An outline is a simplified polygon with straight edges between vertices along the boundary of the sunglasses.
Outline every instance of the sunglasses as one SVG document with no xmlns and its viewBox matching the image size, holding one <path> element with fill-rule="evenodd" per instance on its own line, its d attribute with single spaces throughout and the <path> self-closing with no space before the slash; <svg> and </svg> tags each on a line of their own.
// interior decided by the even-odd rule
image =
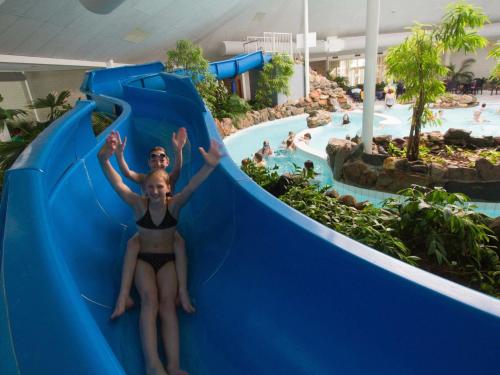
<svg viewBox="0 0 500 375">
<path fill-rule="evenodd" d="M 163 160 L 167 158 L 166 154 L 162 153 L 156 154 L 158 153 L 151 153 L 150 156 L 151 159 L 154 160 L 158 159 Z"/>
</svg>

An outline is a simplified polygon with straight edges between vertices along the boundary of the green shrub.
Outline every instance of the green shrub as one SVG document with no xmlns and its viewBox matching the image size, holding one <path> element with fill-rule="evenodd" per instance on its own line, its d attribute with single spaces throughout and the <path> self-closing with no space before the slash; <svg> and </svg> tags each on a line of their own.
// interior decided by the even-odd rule
<svg viewBox="0 0 500 375">
<path fill-rule="evenodd" d="M 417 186 L 400 192 L 404 198 L 385 200 L 382 209 L 371 205 L 361 210 L 341 204 L 337 199 L 324 195 L 328 187 L 321 188 L 307 183 L 307 179 L 300 179 L 287 186 L 279 197 L 282 201 L 313 219 L 351 238 L 410 264 L 415 265 L 497 297 L 500 297 L 500 263 L 497 248 L 490 245 L 490 240 L 495 238 L 487 225 L 490 219 L 472 210 L 473 206 L 468 206 L 468 198 L 462 194 L 447 193 L 443 188 L 429 189 Z M 277 167 L 272 169 L 259 167 L 249 161 L 241 167 L 251 178 L 271 193 L 283 177 L 278 174 Z M 300 168 L 295 165 L 294 177 Z"/>
<path fill-rule="evenodd" d="M 264 66 L 257 83 L 257 88 L 255 100 L 255 104 L 256 108 L 260 108 L 271 107 L 273 104 L 273 96 L 276 94 L 282 93 L 289 96 L 289 81 L 294 72 L 292 59 L 287 54 L 274 54 L 271 61 Z"/>
<path fill-rule="evenodd" d="M 208 71 L 209 65 L 208 61 L 203 56 L 203 52 L 202 48 L 196 45 L 191 40 L 178 40 L 176 43 L 176 49 L 167 51 L 166 71 L 172 72 L 178 69 L 184 69 L 190 76 L 194 82 L 198 81 L 199 75 L 204 76 Z"/>
<path fill-rule="evenodd" d="M 417 257 L 411 255 L 410 251 L 400 239 L 393 235 L 394 231 L 391 226 L 394 220 L 394 214 L 387 210 L 369 206 L 362 210 L 341 204 L 338 200 L 324 195 L 328 188 L 319 188 L 311 185 L 303 188 L 296 186 L 279 199 L 313 219 L 341 233 L 362 243 L 413 265 L 418 261 Z"/>
<path fill-rule="evenodd" d="M 214 118 L 224 118 L 225 109 L 224 108 L 229 96 L 227 89 L 222 81 L 218 81 L 211 73 L 207 73 L 204 80 L 200 81 L 196 84 L 196 88 L 204 100 L 207 106 L 211 112 Z"/>
<path fill-rule="evenodd" d="M 328 78 L 333 81 L 337 83 L 339 87 L 346 91 L 349 89 L 349 85 L 348 78 L 344 76 L 337 76 L 332 78 L 330 75 L 331 74 L 328 74 Z"/>
<path fill-rule="evenodd" d="M 241 115 L 251 109 L 249 105 L 242 99 L 235 95 L 231 95 L 222 81 L 218 81 L 214 75 L 208 71 L 209 63 L 203 56 L 203 52 L 201 48 L 188 40 L 179 40 L 176 45 L 176 49 L 167 52 L 167 60 L 166 65 L 167 71 L 171 72 L 180 69 L 184 69 L 186 75 L 190 76 L 194 83 L 200 95 L 211 112 L 214 118 L 221 119 L 225 117 L 229 117 L 236 122 Z"/>
<path fill-rule="evenodd" d="M 282 201 L 313 219 L 329 227 L 358 241 L 411 264 L 416 264 L 418 258 L 411 255 L 408 249 L 401 240 L 392 235 L 393 229 L 387 224 L 392 224 L 394 220 L 394 214 L 389 211 L 370 206 L 361 211 L 354 208 L 341 204 L 337 199 L 328 197 L 324 194 L 329 187 L 318 188 L 318 186 L 308 184 L 309 179 L 302 175 L 300 167 L 294 165 L 295 172 L 289 177 L 291 182 L 287 188 L 285 193 L 279 197 Z M 273 189 L 282 177 L 277 173 L 277 167 L 272 169 L 257 167 L 252 161 L 242 164 L 242 170 L 261 186 L 272 193 Z"/>
<path fill-rule="evenodd" d="M 437 268 L 449 276 L 453 275 L 470 283 L 478 285 L 482 289 L 491 293 L 498 285 L 500 274 L 500 264 L 498 255 L 494 247 L 488 244 L 494 236 L 492 231 L 487 227 L 485 217 L 473 210 L 474 206 L 468 204 L 469 199 L 465 195 L 458 193 L 449 193 L 441 188 L 430 189 L 417 186 L 404 190 L 398 193 L 404 196 L 404 200 L 387 199 L 383 207 L 396 214 L 394 223 L 395 235 L 400 238 L 412 249 L 414 254 L 426 259 L 431 264 L 430 269 Z"/>
</svg>

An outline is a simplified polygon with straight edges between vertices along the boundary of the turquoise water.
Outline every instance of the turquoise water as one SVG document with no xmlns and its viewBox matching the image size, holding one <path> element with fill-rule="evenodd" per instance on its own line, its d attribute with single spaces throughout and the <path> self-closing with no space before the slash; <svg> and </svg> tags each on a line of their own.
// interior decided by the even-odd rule
<svg viewBox="0 0 500 375">
<path fill-rule="evenodd" d="M 306 154 L 299 150 L 293 152 L 285 151 L 281 142 L 286 139 L 289 131 L 298 132 L 307 129 L 306 116 L 298 116 L 251 127 L 226 138 L 224 142 L 231 158 L 240 166 L 242 159 L 250 157 L 261 148 L 263 140 L 268 140 L 276 155 L 265 158 L 267 167 L 273 167 L 277 165 L 280 173 L 290 172 L 294 171 L 294 164 L 302 168 L 304 161 L 313 160 L 315 167 L 315 171 L 319 174 L 316 179 L 321 186 L 330 185 L 341 193 L 353 195 L 358 201 L 368 200 L 376 205 L 380 205 L 384 194 L 365 194 L 345 186 L 341 186 L 333 180 L 330 168 L 324 159 Z M 471 121 L 474 108 L 444 110 L 442 127 L 425 127 L 424 131 L 438 130 L 444 132 L 449 128 L 459 128 L 471 130 L 473 136 L 485 135 L 500 136 L 500 114 L 496 113 L 497 108 L 487 108 L 481 117 L 490 122 L 476 124 Z M 324 150 L 329 139 L 333 137 L 338 138 L 353 137 L 361 132 L 362 112 L 354 112 L 349 114 L 352 123 L 346 126 L 341 125 L 343 113 L 332 113 L 332 123 L 312 130 L 313 136 L 309 145 L 319 150 Z M 385 119 L 378 116 L 374 117 L 374 135 L 390 134 L 396 137 L 408 136 L 409 130 L 409 123 L 410 111 L 407 106 L 398 106 L 384 112 L 384 114 L 396 117 L 400 122 L 399 124 L 384 124 Z M 494 207 L 490 204 L 478 208 L 478 210 L 492 217 L 500 216 L 500 207 Z"/>
<path fill-rule="evenodd" d="M 500 114 L 496 112 L 500 107 L 497 106 L 484 109 L 481 118 L 486 121 L 479 123 L 473 122 L 472 118 L 473 112 L 479 107 L 469 108 L 461 108 L 449 110 L 443 110 L 442 124 L 437 126 L 424 126 L 423 132 L 438 131 L 444 133 L 450 128 L 458 128 L 470 131 L 472 136 L 500 136 Z M 357 135 L 361 136 L 362 122 L 362 112 L 354 112 L 349 114 L 351 123 L 347 125 L 342 125 L 342 121 L 343 113 L 334 113 L 332 117 L 332 122 L 325 126 L 314 130 L 313 137 L 310 143 L 310 146 L 323 152 L 330 137 L 344 139 L 348 136 L 352 138 Z M 374 127 L 373 132 L 375 136 L 382 135 L 390 135 L 401 138 L 408 136 L 410 128 L 411 110 L 408 106 L 397 106 L 397 107 L 385 110 L 380 114 L 393 117 L 395 121 L 387 121 L 376 113 L 374 120 Z"/>
</svg>

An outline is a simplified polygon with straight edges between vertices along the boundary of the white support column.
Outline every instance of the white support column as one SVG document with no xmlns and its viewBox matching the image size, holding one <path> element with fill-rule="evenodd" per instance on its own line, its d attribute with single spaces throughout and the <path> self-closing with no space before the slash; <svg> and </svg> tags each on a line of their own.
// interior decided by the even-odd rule
<svg viewBox="0 0 500 375">
<path fill-rule="evenodd" d="M 28 101 L 30 105 L 34 102 L 33 98 L 29 85 L 27 78 L 25 78 L 24 82 L 23 80 L 24 89 L 26 93 Z M 39 122 L 41 121 L 40 118 L 39 114 L 37 110 L 38 109 L 33 109 L 33 112 L 35 116 L 36 121 Z M 21 72 L 23 73 L 24 76 L 25 74 L 25 72 Z"/>
<path fill-rule="evenodd" d="M 308 26 L 308 0 L 304 0 L 304 74 L 304 81 L 305 79 L 304 86 L 305 90 L 304 95 L 306 98 L 309 94 L 310 89 L 309 74 L 309 52 L 308 35 L 309 31 Z"/>
<path fill-rule="evenodd" d="M 362 135 L 362 141 L 365 153 L 372 154 L 373 125 L 375 93 L 375 89 L 377 62 L 378 39 L 380 6 L 380 0 L 366 0 L 367 5 L 366 20 L 366 35 L 365 58 L 364 91 L 363 116 Z"/>
</svg>

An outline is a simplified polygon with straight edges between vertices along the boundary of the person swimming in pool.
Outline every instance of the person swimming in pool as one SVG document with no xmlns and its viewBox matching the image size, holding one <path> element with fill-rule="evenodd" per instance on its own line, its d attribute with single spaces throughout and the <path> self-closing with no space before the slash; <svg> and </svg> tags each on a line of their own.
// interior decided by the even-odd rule
<svg viewBox="0 0 500 375">
<path fill-rule="evenodd" d="M 342 125 L 347 125 L 351 123 L 349 122 L 351 122 L 348 114 L 346 113 L 345 113 L 342 118 Z"/>
<path fill-rule="evenodd" d="M 110 159 L 117 150 L 117 134 L 113 133 L 107 139 L 105 144 L 99 152 L 98 157 L 102 170 L 108 181 L 123 201 L 133 208 L 138 228 L 140 247 L 135 273 L 135 283 L 141 299 L 140 325 L 141 341 L 146 364 L 146 374 L 167 375 L 158 353 L 157 322 L 158 314 L 161 321 L 161 331 L 168 367 L 168 375 L 184 375 L 188 374 L 180 369 L 179 352 L 179 330 L 175 302 L 177 291 L 177 281 L 174 249 L 176 226 L 180 210 L 187 202 L 192 194 L 217 166 L 222 156 L 217 143 L 213 139 L 208 153 L 201 146 L 199 150 L 205 161 L 204 165 L 191 179 L 181 192 L 172 196 L 170 177 L 164 169 L 156 169 L 147 174 L 144 178 L 143 186 L 146 194 L 145 196 L 132 192 L 110 163 Z"/>
<path fill-rule="evenodd" d="M 482 114 L 486 107 L 486 103 L 482 103 L 481 107 L 473 112 L 473 121 L 477 123 L 485 122 L 489 122 L 488 121 L 482 118 Z"/>
<path fill-rule="evenodd" d="M 118 297 L 111 318 L 115 319 L 119 317 L 124 313 L 126 309 L 133 306 L 133 301 L 130 295 L 137 259 L 140 250 L 139 237 L 137 233 L 128 241 L 123 265 L 120 289 Z M 176 231 L 175 236 L 174 250 L 176 258 L 175 264 L 178 281 L 178 294 L 181 305 L 185 312 L 190 313 L 196 312 L 191 302 L 187 286 L 187 257 L 185 247 L 185 242 L 181 235 Z M 116 150 L 115 154 L 121 171 L 124 176 L 138 184 L 142 185 L 147 174 L 135 172 L 129 168 L 124 157 L 124 152 L 126 145 L 126 136 L 122 142 L 119 132 L 113 132 L 110 136 L 116 144 Z M 174 167 L 169 177 L 171 191 L 173 191 L 182 167 L 182 150 L 187 141 L 187 133 L 185 128 L 180 128 L 177 133 L 172 134 L 172 143 L 176 154 Z M 148 164 L 150 171 L 157 170 L 165 170 L 169 165 L 169 159 L 164 148 L 157 146 L 150 150 Z"/>
</svg>

